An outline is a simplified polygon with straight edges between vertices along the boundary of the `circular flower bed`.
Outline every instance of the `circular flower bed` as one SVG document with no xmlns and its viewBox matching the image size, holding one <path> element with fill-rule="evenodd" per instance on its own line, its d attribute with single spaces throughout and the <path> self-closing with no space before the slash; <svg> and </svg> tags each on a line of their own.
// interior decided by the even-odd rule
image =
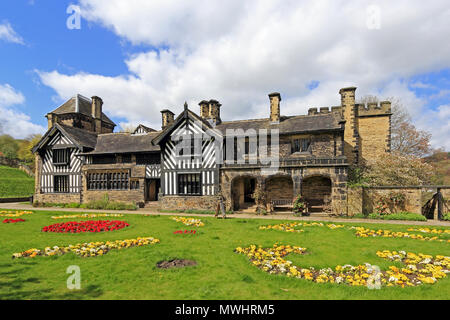
<svg viewBox="0 0 450 320">
<path fill-rule="evenodd" d="M 123 221 L 111 221 L 107 220 L 105 221 L 102 220 L 98 221 L 88 221 L 74 222 L 74 221 L 62 223 L 57 223 L 49 226 L 45 226 L 42 230 L 44 232 L 69 233 L 94 232 L 112 231 L 121 229 L 129 226 L 129 224 Z"/>
<path fill-rule="evenodd" d="M 402 287 L 411 286 L 415 286 L 423 284 L 432 284 L 445 277 L 450 273 L 450 257 L 440 255 L 434 256 L 422 254 L 408 253 L 404 251 L 390 251 L 386 250 L 376 252 L 377 256 L 392 261 L 403 263 L 405 267 L 390 266 L 387 271 L 381 271 L 368 263 L 354 266 L 348 264 L 343 266 L 338 265 L 334 268 L 315 269 L 314 267 L 305 268 L 293 265 L 291 261 L 286 260 L 284 257 L 291 253 L 304 254 L 307 249 L 288 245 L 280 245 L 276 244 L 271 248 L 264 248 L 254 245 L 244 248 L 238 247 L 234 252 L 246 255 L 250 260 L 253 265 L 270 274 L 283 274 L 289 277 L 301 278 L 319 283 L 329 283 L 346 284 L 354 286 L 368 286 L 369 288 L 373 281 L 379 282 L 379 286 L 398 286 Z"/>
<path fill-rule="evenodd" d="M 19 219 L 7 219 L 3 220 L 3 223 L 12 223 L 25 222 L 26 220 L 18 218 Z"/>
</svg>

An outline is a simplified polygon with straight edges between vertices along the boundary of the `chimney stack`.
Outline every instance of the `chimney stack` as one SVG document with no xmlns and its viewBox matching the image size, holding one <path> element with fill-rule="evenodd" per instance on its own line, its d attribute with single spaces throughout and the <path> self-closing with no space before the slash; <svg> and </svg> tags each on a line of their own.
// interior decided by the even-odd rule
<svg viewBox="0 0 450 320">
<path fill-rule="evenodd" d="M 210 114 L 209 107 L 209 102 L 205 100 L 203 100 L 199 103 L 200 109 L 200 116 L 205 119 L 209 118 L 209 112 Z"/>
<path fill-rule="evenodd" d="M 270 104 L 270 122 L 273 123 L 279 123 L 280 121 L 280 107 L 281 97 L 280 93 L 276 92 L 269 94 Z"/>
<path fill-rule="evenodd" d="M 98 133 L 102 133 L 102 108 L 103 102 L 101 98 L 97 96 L 93 96 L 91 97 L 92 101 L 91 114 L 94 119 L 95 132 Z"/>
<path fill-rule="evenodd" d="M 211 99 L 209 102 L 209 119 L 211 119 L 214 124 L 221 124 L 220 111 L 221 104 L 216 100 Z"/>
<path fill-rule="evenodd" d="M 167 109 L 165 109 L 161 111 L 162 115 L 162 130 L 163 130 L 167 127 L 171 125 L 174 121 L 174 113 Z"/>
</svg>

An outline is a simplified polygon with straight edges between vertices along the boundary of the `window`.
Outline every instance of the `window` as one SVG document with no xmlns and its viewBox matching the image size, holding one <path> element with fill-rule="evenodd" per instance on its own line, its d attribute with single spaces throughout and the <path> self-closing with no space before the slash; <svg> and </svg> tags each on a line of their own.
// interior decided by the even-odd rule
<svg viewBox="0 0 450 320">
<path fill-rule="evenodd" d="M 54 192 L 57 193 L 68 193 L 69 191 L 69 181 L 68 176 L 64 175 L 65 176 L 54 176 Z"/>
<path fill-rule="evenodd" d="M 160 164 L 161 157 L 159 153 L 148 153 L 146 154 L 137 154 L 136 157 L 136 164 L 139 165 L 143 165 Z"/>
<path fill-rule="evenodd" d="M 130 183 L 130 188 L 131 190 L 135 190 L 140 189 L 140 184 L 139 180 L 131 180 Z"/>
<path fill-rule="evenodd" d="M 129 186 L 129 172 L 101 172 L 99 173 L 88 173 L 87 178 L 87 184 L 88 190 L 127 190 Z"/>
<path fill-rule="evenodd" d="M 98 156 L 98 155 L 92 157 L 92 164 L 115 164 L 116 162 L 116 156 L 114 155 L 102 155 Z"/>
<path fill-rule="evenodd" d="M 69 149 L 53 149 L 53 164 L 58 165 L 67 165 L 69 162 Z"/>
<path fill-rule="evenodd" d="M 308 152 L 310 147 L 310 140 L 308 139 L 294 139 L 292 143 L 292 153 L 297 152 Z"/>
<path fill-rule="evenodd" d="M 201 181 L 200 174 L 179 174 L 178 177 L 178 194 L 181 195 L 201 195 Z"/>
</svg>

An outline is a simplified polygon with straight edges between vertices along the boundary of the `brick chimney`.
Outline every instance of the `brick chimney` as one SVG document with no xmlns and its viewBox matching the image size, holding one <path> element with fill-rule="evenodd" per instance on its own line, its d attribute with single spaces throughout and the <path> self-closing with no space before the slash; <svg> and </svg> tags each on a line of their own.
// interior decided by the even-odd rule
<svg viewBox="0 0 450 320">
<path fill-rule="evenodd" d="M 94 119 L 95 126 L 95 130 L 93 130 L 97 133 L 101 133 L 102 131 L 102 108 L 103 102 L 101 98 L 97 96 L 93 96 L 92 98 L 91 96 L 92 101 L 91 114 Z"/>
<path fill-rule="evenodd" d="M 269 94 L 270 106 L 270 122 L 273 123 L 279 123 L 280 121 L 280 107 L 281 97 L 280 93 L 276 92 Z"/>
<path fill-rule="evenodd" d="M 209 102 L 209 119 L 211 119 L 214 124 L 221 124 L 220 111 L 221 104 L 216 100 L 211 99 Z"/>
<path fill-rule="evenodd" d="M 209 102 L 205 100 L 203 100 L 199 103 L 200 109 L 200 116 L 205 119 L 209 118 Z"/>
<path fill-rule="evenodd" d="M 358 158 L 358 134 L 357 111 L 355 103 L 355 97 L 356 87 L 349 87 L 340 89 L 339 93 L 341 96 L 341 101 L 342 115 L 346 122 L 345 124 L 344 137 L 345 144 L 344 145 L 344 154 L 350 164 L 357 164 L 359 159 Z"/>
<path fill-rule="evenodd" d="M 165 109 L 161 111 L 162 117 L 162 128 L 163 130 L 167 127 L 171 125 L 174 121 L 174 113 L 167 109 Z"/>
</svg>

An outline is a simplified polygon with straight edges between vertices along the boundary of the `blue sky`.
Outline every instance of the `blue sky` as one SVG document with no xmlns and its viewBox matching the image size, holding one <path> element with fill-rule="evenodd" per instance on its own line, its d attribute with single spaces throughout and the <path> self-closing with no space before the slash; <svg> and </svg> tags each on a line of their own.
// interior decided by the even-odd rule
<svg viewBox="0 0 450 320">
<path fill-rule="evenodd" d="M 202 99 L 218 99 L 222 104 L 222 119 L 268 117 L 268 93 L 275 91 L 282 92 L 282 114 L 304 114 L 309 107 L 339 105 L 339 88 L 351 85 L 358 86 L 357 98 L 370 94 L 383 98 L 398 97 L 411 114 L 417 127 L 428 130 L 433 134 L 432 146 L 450 148 L 450 14 L 446 0 L 424 4 L 420 1 L 330 1 L 322 0 L 311 2 L 285 1 L 248 1 L 244 6 L 239 0 L 220 4 L 210 1 L 159 1 L 82 0 L 78 1 L 18 0 L 0 2 L 0 130 L 19 138 L 35 132 L 43 133 L 47 127 L 44 115 L 78 92 L 86 96 L 99 95 L 104 99 L 104 110 L 117 124 L 124 125 L 143 123 L 159 129 L 161 123 L 159 110 L 168 108 L 178 113 L 186 100 L 195 112 Z M 80 30 L 69 30 L 65 24 L 70 15 L 65 12 L 70 4 L 80 5 L 82 14 Z M 379 24 L 371 27 L 368 21 L 373 16 L 369 8 L 375 2 L 379 11 Z"/>
</svg>

